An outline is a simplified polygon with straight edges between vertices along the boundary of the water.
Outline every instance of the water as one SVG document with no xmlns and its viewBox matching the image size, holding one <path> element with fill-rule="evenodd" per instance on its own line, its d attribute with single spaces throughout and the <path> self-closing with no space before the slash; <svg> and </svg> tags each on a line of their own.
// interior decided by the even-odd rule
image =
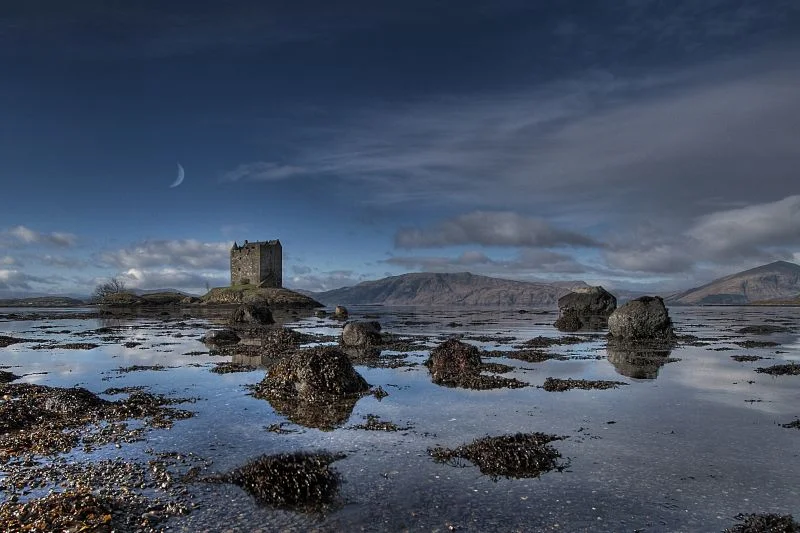
<svg viewBox="0 0 800 533">
<path fill-rule="evenodd" d="M 332 432 L 286 423 L 287 435 L 266 431 L 268 425 L 288 422 L 268 402 L 250 397 L 246 385 L 260 382 L 266 370 L 220 375 L 208 371 L 214 364 L 230 358 L 211 356 L 198 339 L 211 325 L 205 320 L 144 318 L 109 322 L 68 317 L 30 321 L 0 321 L 0 333 L 45 342 L 93 342 L 101 346 L 91 350 L 32 349 L 37 343 L 16 344 L 0 350 L 0 364 L 25 377 L 20 381 L 59 386 L 81 385 L 97 393 L 109 387 L 144 385 L 152 392 L 200 399 L 188 406 L 197 416 L 150 434 L 146 443 L 128 444 L 115 452 L 137 457 L 144 450 L 192 452 L 212 462 L 211 471 L 224 472 L 262 454 L 296 450 L 326 450 L 348 454 L 333 466 L 342 475 L 341 506 L 323 518 L 256 506 L 250 497 L 234 486 L 197 483 L 190 486 L 202 505 L 188 516 L 171 519 L 165 524 L 177 531 L 272 531 L 277 530 L 364 531 L 517 531 L 720 531 L 735 524 L 736 513 L 765 512 L 800 515 L 800 431 L 780 426 L 800 416 L 800 377 L 757 374 L 755 368 L 800 359 L 799 308 L 708 307 L 669 309 L 678 333 L 696 335 L 707 345 L 678 347 L 668 355 L 676 361 L 642 370 L 631 366 L 618 353 L 609 360 L 604 337 L 587 334 L 585 343 L 549 348 L 563 358 L 534 364 L 501 357 L 486 360 L 515 366 L 511 376 L 534 385 L 524 389 L 480 391 L 445 388 L 432 384 L 424 365 L 380 368 L 356 367 L 369 383 L 390 393 L 381 401 L 370 395 L 356 402 L 348 421 Z M 378 317 L 386 331 L 423 338 L 429 347 L 456 333 L 481 339 L 468 341 L 482 348 L 504 350 L 538 335 L 557 337 L 552 314 L 521 314 L 513 310 L 372 308 L 350 309 L 354 317 Z M 470 465 L 459 467 L 433 462 L 426 449 L 436 446 L 454 447 L 484 436 L 537 431 L 568 437 L 553 444 L 571 464 L 564 472 L 549 472 L 536 479 L 491 479 Z M 537 387 L 548 377 L 618 380 L 629 384 L 616 389 L 549 393 Z M 328 319 L 306 318 L 289 324 L 300 331 L 337 334 L 341 325 Z M 368 413 L 410 429 L 393 433 L 347 429 L 364 422 Z M 754 324 L 787 325 L 792 332 L 755 336 L 736 333 L 741 327 Z M 776 341 L 779 347 L 744 349 L 733 343 L 748 339 Z M 163 371 L 118 372 L 131 365 L 163 365 Z M 406 355 L 406 362 L 422 362 L 428 355 L 424 348 Z M 747 354 L 768 358 L 739 364 L 729 356 Z M 114 326 L 113 333 L 93 333 L 93 329 Z M 135 348 L 124 348 L 125 342 L 140 342 Z"/>
</svg>

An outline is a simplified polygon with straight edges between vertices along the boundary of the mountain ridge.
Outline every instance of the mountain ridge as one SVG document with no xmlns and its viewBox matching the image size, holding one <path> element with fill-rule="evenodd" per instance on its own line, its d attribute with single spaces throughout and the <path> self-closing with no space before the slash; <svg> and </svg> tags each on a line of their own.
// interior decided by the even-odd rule
<svg viewBox="0 0 800 533">
<path fill-rule="evenodd" d="M 785 261 L 776 261 L 771 263 L 735 273 L 714 280 L 703 285 L 670 295 L 665 299 L 668 303 L 682 305 L 727 304 L 748 304 L 763 301 L 773 301 L 778 302 L 795 298 L 800 294 L 800 265 Z"/>
</svg>

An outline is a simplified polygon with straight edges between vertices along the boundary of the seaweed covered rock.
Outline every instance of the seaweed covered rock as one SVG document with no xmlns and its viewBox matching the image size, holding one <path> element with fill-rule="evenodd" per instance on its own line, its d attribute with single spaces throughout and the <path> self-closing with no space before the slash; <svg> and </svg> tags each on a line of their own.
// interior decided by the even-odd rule
<svg viewBox="0 0 800 533">
<path fill-rule="evenodd" d="M 578 313 L 576 310 L 568 308 L 562 311 L 558 319 L 555 321 L 554 326 L 561 331 L 566 332 L 572 332 L 580 330 L 582 326 L 582 322 Z"/>
<path fill-rule="evenodd" d="M 329 465 L 339 459 L 344 458 L 343 454 L 295 452 L 269 456 L 264 455 L 229 473 L 204 481 L 230 483 L 240 486 L 261 504 L 301 511 L 319 512 L 333 503 L 340 484 L 339 476 Z"/>
<path fill-rule="evenodd" d="M 726 529 L 724 533 L 800 533 L 800 523 L 794 520 L 792 515 L 781 515 L 765 513 L 763 514 L 740 514 L 735 517 L 741 523 L 731 528 Z"/>
<path fill-rule="evenodd" d="M 332 318 L 342 320 L 346 320 L 349 315 L 347 308 L 343 306 L 337 305 L 334 310 L 332 314 Z"/>
<path fill-rule="evenodd" d="M 364 347 L 377 345 L 382 342 L 381 333 L 381 324 L 377 321 L 353 321 L 345 323 L 342 333 L 340 341 L 343 346 L 352 347 Z"/>
<path fill-rule="evenodd" d="M 503 388 L 519 388 L 526 387 L 527 383 L 511 378 L 496 376 L 484 375 L 481 371 L 497 372 L 497 365 L 483 364 L 478 348 L 455 339 L 451 339 L 444 342 L 432 350 L 429 358 L 425 363 L 429 370 L 433 382 L 439 385 L 480 390 Z"/>
<path fill-rule="evenodd" d="M 540 433 L 519 434 L 507 435 L 477 439 L 469 445 L 463 445 L 454 449 L 440 448 L 429 449 L 428 453 L 438 462 L 452 462 L 456 459 L 466 459 L 478 466 L 481 472 L 496 481 L 499 477 L 516 478 L 535 478 L 546 472 L 553 470 L 561 470 L 566 466 L 560 461 L 561 453 L 550 445 L 551 441 L 562 440 L 559 436 Z"/>
<path fill-rule="evenodd" d="M 208 332 L 205 336 L 201 338 L 201 342 L 212 345 L 230 345 L 238 343 L 241 340 L 237 333 L 229 329 L 225 329 L 221 330 L 216 330 Z"/>
<path fill-rule="evenodd" d="M 271 310 L 265 303 L 245 303 L 236 308 L 229 319 L 232 324 L 250 324 L 267 325 L 275 323 Z"/>
<path fill-rule="evenodd" d="M 449 339 L 432 350 L 429 358 L 425 363 L 429 370 L 434 383 L 446 384 L 456 382 L 466 375 L 479 373 L 482 362 L 478 348 L 455 339 Z"/>
<path fill-rule="evenodd" d="M 644 296 L 628 302 L 614 311 L 608 319 L 609 333 L 617 339 L 632 340 L 669 340 L 674 339 L 675 335 L 668 311 L 661 297 Z"/>
<path fill-rule="evenodd" d="M 600 286 L 593 287 L 579 288 L 574 289 L 568 294 L 559 298 L 558 303 L 559 310 L 563 312 L 564 310 L 569 309 L 575 310 L 580 315 L 596 315 L 609 317 L 617 307 L 617 298 Z"/>
<path fill-rule="evenodd" d="M 9 383 L 16 380 L 20 378 L 20 376 L 8 371 L 4 370 L 0 370 L 0 384 Z"/>
<path fill-rule="evenodd" d="M 553 325 L 561 331 L 577 331 L 581 329 L 600 329 L 606 327 L 608 318 L 613 313 L 617 306 L 617 300 L 613 295 L 600 286 L 595 287 L 577 288 L 568 294 L 558 299 L 559 317 Z"/>
<path fill-rule="evenodd" d="M 354 368 L 347 355 L 337 348 L 325 346 L 306 350 L 300 350 L 278 362 L 270 371 L 258 387 L 264 392 L 278 397 L 313 399 L 320 397 L 358 395 L 365 393 L 369 390 L 369 385 Z"/>
</svg>

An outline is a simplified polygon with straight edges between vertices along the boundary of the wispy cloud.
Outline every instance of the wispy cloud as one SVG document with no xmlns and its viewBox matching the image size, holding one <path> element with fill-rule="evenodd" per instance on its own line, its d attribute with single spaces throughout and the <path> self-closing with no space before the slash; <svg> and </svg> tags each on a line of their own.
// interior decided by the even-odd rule
<svg viewBox="0 0 800 533">
<path fill-rule="evenodd" d="M 20 262 L 14 257 L 6 255 L 7 256 L 0 257 L 0 265 L 9 266 L 16 265 L 20 265 Z"/>
<path fill-rule="evenodd" d="M 482 252 L 473 250 L 464 252 L 454 257 L 444 256 L 396 256 L 383 260 L 384 263 L 414 270 L 436 272 L 461 272 L 467 270 L 473 273 L 518 279 L 540 279 L 554 273 L 561 275 L 586 273 L 591 270 L 569 255 L 547 250 L 535 249 L 522 249 L 517 252 L 516 256 L 510 259 L 493 259 Z"/>
<path fill-rule="evenodd" d="M 496 212 L 474 211 L 441 222 L 430 228 L 402 228 L 395 234 L 395 245 L 400 248 L 418 248 L 441 247 L 456 245 L 475 244 L 487 246 L 513 246 L 544 247 L 569 245 L 578 246 L 592 246 L 597 244 L 593 239 L 577 233 L 556 228 L 543 219 L 522 216 L 513 212 Z"/>
<path fill-rule="evenodd" d="M 73 234 L 65 232 L 41 232 L 22 225 L 18 225 L 3 231 L 0 237 L 5 236 L 6 240 L 10 240 L 12 245 L 21 245 L 39 244 L 50 245 L 60 247 L 69 247 L 74 246 L 78 238 Z"/>
<path fill-rule="evenodd" d="M 18 270 L 4 269 L 0 269 L 0 289 L 9 290 L 32 290 L 31 283 L 51 286 L 57 284 L 55 279 L 32 275 Z"/>
<path fill-rule="evenodd" d="M 206 287 L 226 286 L 229 281 L 228 277 L 215 272 L 200 272 L 175 268 L 161 268 L 151 269 L 131 268 L 119 274 L 119 276 L 129 288 L 149 289 L 168 288 L 174 288 L 198 293 L 205 292 Z"/>
<path fill-rule="evenodd" d="M 298 269 L 293 269 L 293 275 L 284 282 L 286 286 L 293 289 L 297 289 L 320 292 L 357 284 L 370 278 L 364 273 L 359 274 L 351 270 L 318 271 L 312 268 L 306 269 L 301 267 Z"/>
<path fill-rule="evenodd" d="M 203 242 L 196 240 L 150 240 L 137 243 L 125 248 L 100 254 L 99 261 L 104 264 L 122 269 L 158 267 L 187 267 L 199 269 L 206 269 L 227 270 L 229 266 L 229 251 L 232 243 L 220 242 Z"/>
<path fill-rule="evenodd" d="M 287 179 L 296 176 L 307 175 L 308 171 L 304 168 L 290 165 L 281 165 L 276 163 L 266 162 L 255 162 L 240 165 L 236 168 L 223 174 L 222 181 L 234 182 L 239 181 L 277 181 Z"/>
</svg>

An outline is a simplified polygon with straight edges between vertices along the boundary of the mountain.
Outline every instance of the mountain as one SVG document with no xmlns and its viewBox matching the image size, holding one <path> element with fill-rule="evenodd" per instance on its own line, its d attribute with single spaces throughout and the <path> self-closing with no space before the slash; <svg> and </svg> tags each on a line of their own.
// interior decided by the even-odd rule
<svg viewBox="0 0 800 533">
<path fill-rule="evenodd" d="M 772 263 L 720 278 L 702 286 L 679 293 L 671 295 L 666 299 L 668 303 L 692 305 L 713 304 L 747 304 L 766 300 L 773 301 L 790 300 L 797 297 L 800 292 L 800 265 L 784 261 L 777 261 Z"/>
<path fill-rule="evenodd" d="M 20 298 L 0 299 L 0 307 L 74 307 L 86 305 L 84 300 L 61 296 L 41 296 L 39 297 L 30 297 Z"/>
<path fill-rule="evenodd" d="M 559 297 L 569 293 L 571 287 L 584 287 L 588 285 L 581 281 L 552 284 L 506 280 L 467 273 L 411 273 L 361 283 L 357 285 L 314 294 L 314 298 L 329 305 L 346 304 L 426 305 L 467 305 L 506 306 L 510 305 L 544 307 L 555 307 Z"/>
</svg>

